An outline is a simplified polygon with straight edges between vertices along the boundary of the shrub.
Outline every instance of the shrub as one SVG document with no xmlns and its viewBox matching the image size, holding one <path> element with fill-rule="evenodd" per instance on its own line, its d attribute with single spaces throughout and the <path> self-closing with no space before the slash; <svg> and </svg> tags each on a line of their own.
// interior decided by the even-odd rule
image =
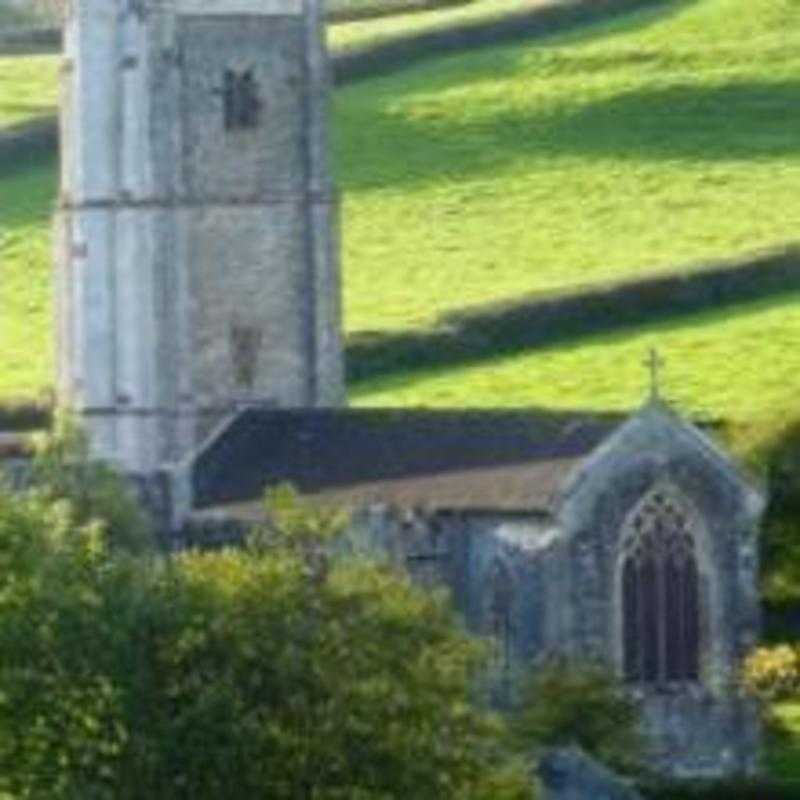
<svg viewBox="0 0 800 800">
<path fill-rule="evenodd" d="M 773 646 L 756 648 L 745 660 L 742 669 L 742 682 L 746 689 L 764 700 L 775 701 L 800 696 L 800 649 L 797 645 L 781 644 Z"/>
<path fill-rule="evenodd" d="M 503 722 L 474 708 L 469 701 L 470 678 L 482 660 L 482 648 L 459 631 L 443 598 L 416 590 L 403 575 L 360 558 L 332 559 L 324 545 L 330 520 L 311 517 L 283 492 L 270 529 L 255 538 L 249 547 L 212 553 L 186 552 L 172 558 L 135 556 L 108 547 L 102 524 L 81 522 L 67 501 L 48 502 L 40 492 L 23 498 L 0 494 L 0 567 L 4 576 L 0 599 L 0 793 L 26 799 L 95 798 L 302 798 L 364 800 L 383 798 L 462 798 L 520 800 L 532 795 L 525 773 L 505 754 Z"/>
<path fill-rule="evenodd" d="M 95 521 L 105 526 L 108 542 L 112 547 L 132 552 L 142 552 L 155 546 L 153 532 L 134 495 L 118 473 L 106 464 L 91 458 L 85 433 L 70 415 L 56 414 L 51 432 L 34 437 L 35 453 L 31 478 L 32 486 L 45 502 L 69 500 L 77 525 Z"/>
<path fill-rule="evenodd" d="M 623 686 L 610 669 L 601 664 L 553 659 L 535 669 L 523 689 L 521 702 L 514 723 L 514 735 L 519 747 L 537 752 L 547 748 L 576 745 L 600 761 L 623 773 L 636 773 L 643 767 L 644 741 L 641 731 L 638 706 L 628 695 Z"/>
</svg>

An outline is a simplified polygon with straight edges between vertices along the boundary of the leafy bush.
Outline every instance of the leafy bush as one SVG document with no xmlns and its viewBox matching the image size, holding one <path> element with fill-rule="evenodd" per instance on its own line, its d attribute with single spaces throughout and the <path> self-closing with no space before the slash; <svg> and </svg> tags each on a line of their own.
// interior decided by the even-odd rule
<svg viewBox="0 0 800 800">
<path fill-rule="evenodd" d="M 637 704 L 629 697 L 621 683 L 611 670 L 600 664 L 553 659 L 539 667 L 533 672 L 522 692 L 522 699 L 514 724 L 514 736 L 520 747 L 536 752 L 551 747 L 577 745 L 587 753 L 621 772 L 636 773 L 642 768 L 644 747 Z"/>
<path fill-rule="evenodd" d="M 482 648 L 459 632 L 442 597 L 418 591 L 401 575 L 358 558 L 331 558 L 324 545 L 330 520 L 315 518 L 280 494 L 271 530 L 257 536 L 248 548 L 211 553 L 187 552 L 170 559 L 109 549 L 100 523 L 82 523 L 67 501 L 49 502 L 41 493 L 20 497 L 0 494 L 0 792 L 26 799 L 94 798 L 305 798 L 363 800 L 382 798 L 530 798 L 531 790 L 523 770 L 505 754 L 503 722 L 474 708 L 468 700 L 472 673 L 481 662 Z"/>
<path fill-rule="evenodd" d="M 745 688 L 764 700 L 774 701 L 800 696 L 800 646 L 787 644 L 774 645 L 776 646 L 759 647 L 749 654 L 742 667 L 742 680 Z"/>
<path fill-rule="evenodd" d="M 766 475 L 769 501 L 763 521 L 761 549 L 762 565 L 762 596 L 773 609 L 790 608 L 800 602 L 800 424 L 795 418 L 788 418 L 781 424 L 774 424 L 763 430 L 757 425 L 751 432 L 738 435 L 738 449 L 747 451 L 748 459 L 755 468 Z"/>
<path fill-rule="evenodd" d="M 99 520 L 105 528 L 110 546 L 133 552 L 141 552 L 154 546 L 153 533 L 133 494 L 118 473 L 106 464 L 90 457 L 87 437 L 76 421 L 68 414 L 56 414 L 51 431 L 34 437 L 35 453 L 31 478 L 34 490 L 46 501 L 69 500 L 77 525 Z"/>
</svg>

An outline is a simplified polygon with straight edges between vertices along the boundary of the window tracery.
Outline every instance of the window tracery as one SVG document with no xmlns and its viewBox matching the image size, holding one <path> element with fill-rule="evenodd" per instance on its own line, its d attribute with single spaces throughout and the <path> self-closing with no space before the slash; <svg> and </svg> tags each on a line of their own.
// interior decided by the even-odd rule
<svg viewBox="0 0 800 800">
<path fill-rule="evenodd" d="M 660 487 L 650 493 L 635 509 L 628 521 L 622 543 L 621 577 L 623 669 L 627 680 L 646 683 L 663 683 L 695 681 L 699 678 L 699 579 L 696 552 L 694 515 L 676 493 Z"/>
</svg>

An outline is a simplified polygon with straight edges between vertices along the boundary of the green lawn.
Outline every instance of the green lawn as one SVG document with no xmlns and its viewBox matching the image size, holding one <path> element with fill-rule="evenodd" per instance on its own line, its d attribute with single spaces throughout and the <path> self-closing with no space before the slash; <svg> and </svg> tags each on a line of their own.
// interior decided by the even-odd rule
<svg viewBox="0 0 800 800">
<path fill-rule="evenodd" d="M 55 179 L 53 159 L 43 159 L 26 165 L 0 180 L 0 321 L 0 397 L 26 397 L 38 399 L 44 389 L 52 385 L 52 343 L 50 211 L 55 191 Z"/>
<path fill-rule="evenodd" d="M 413 34 L 443 30 L 458 25 L 480 23 L 502 17 L 509 14 L 534 9 L 552 3 L 556 0 L 473 0 L 456 7 L 444 7 L 439 9 L 393 15 L 379 20 L 365 20 L 330 26 L 328 30 L 328 42 L 333 49 L 339 52 L 394 40 Z"/>
<path fill-rule="evenodd" d="M 800 199 L 800 108 L 792 101 L 800 85 L 800 5 L 775 0 L 705 0 L 677 5 L 671 14 L 645 13 L 548 44 L 511 46 L 447 58 L 389 77 L 346 88 L 337 94 L 336 156 L 345 197 L 344 215 L 347 325 L 350 331 L 392 329 L 432 325 L 440 313 L 516 295 L 723 257 L 795 238 Z"/>
<path fill-rule="evenodd" d="M 360 82 L 335 93 L 334 156 L 343 196 L 345 307 L 348 333 L 424 330 L 435 327 L 439 315 L 521 295 L 737 255 L 796 239 L 800 205 L 800 5 L 792 0 L 677 0 L 671 5 L 542 42 L 499 47 L 433 60 L 391 76 Z M 428 372 L 391 372 L 351 387 L 358 404 L 489 405 L 525 404 L 628 409 L 642 398 L 644 372 L 640 365 L 647 345 L 659 343 L 668 360 L 665 380 L 669 396 L 688 409 L 750 421 L 794 413 L 792 384 L 800 366 L 800 321 L 794 296 L 553 346 Z M 38 164 L 0 182 L 0 255 L 4 268 L 4 308 L 12 308 L 0 346 L 0 394 L 32 394 L 49 381 L 49 253 L 47 217 L 54 183 L 47 164 Z M 501 5 L 501 0 L 483 0 L 462 8 L 360 23 L 382 30 Z M 54 97 L 9 76 L 0 61 L 0 113 L 9 118 L 6 86 L 13 81 L 21 97 Z M 27 74 L 45 82 L 49 61 Z"/>
<path fill-rule="evenodd" d="M 765 415 L 797 415 L 797 381 L 800 369 L 800 293 L 770 300 L 588 337 L 577 341 L 470 365 L 458 365 L 421 373 L 401 372 L 355 386 L 353 401 L 370 405 L 510 406 L 541 405 L 563 408 L 628 409 L 643 401 L 647 387 L 647 371 L 642 367 L 650 347 L 657 346 L 666 360 L 662 376 L 664 395 L 682 409 L 707 417 L 723 416 L 738 422 L 761 422 Z"/>
<path fill-rule="evenodd" d="M 22 57 L 0 57 L 0 128 L 27 121 L 33 118 L 52 115 L 55 110 L 58 92 L 57 80 L 58 58 L 50 55 L 39 55 Z"/>
</svg>

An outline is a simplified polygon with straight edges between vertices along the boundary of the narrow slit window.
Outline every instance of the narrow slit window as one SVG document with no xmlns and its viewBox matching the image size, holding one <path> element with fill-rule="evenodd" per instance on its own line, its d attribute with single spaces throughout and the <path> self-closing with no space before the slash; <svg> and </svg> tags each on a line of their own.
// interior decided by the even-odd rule
<svg viewBox="0 0 800 800">
<path fill-rule="evenodd" d="M 222 91 L 224 120 L 225 130 L 233 130 L 254 128 L 258 126 L 261 108 L 261 102 L 259 96 L 259 86 L 252 69 L 241 71 L 227 69 L 224 74 Z"/>
<path fill-rule="evenodd" d="M 512 657 L 512 648 L 514 633 L 514 579 L 507 565 L 498 559 L 494 564 L 490 572 L 487 615 L 488 619 L 488 633 L 494 638 L 496 649 L 495 662 L 505 670 L 510 668 Z"/>
</svg>

